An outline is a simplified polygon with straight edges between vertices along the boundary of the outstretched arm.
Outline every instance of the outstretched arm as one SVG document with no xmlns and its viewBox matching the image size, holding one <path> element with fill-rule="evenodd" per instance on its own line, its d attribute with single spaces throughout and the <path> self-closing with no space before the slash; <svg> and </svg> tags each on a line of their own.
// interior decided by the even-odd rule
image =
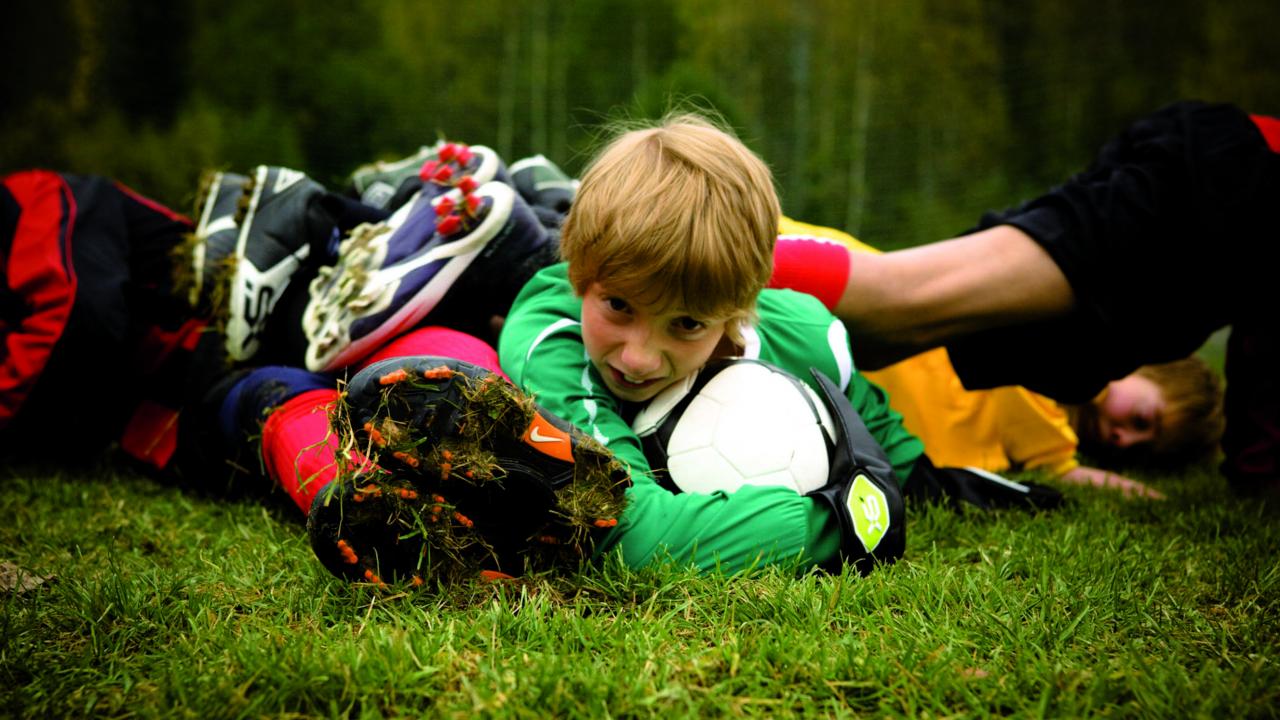
<svg viewBox="0 0 1280 720">
<path fill-rule="evenodd" d="M 1079 466 L 1063 475 L 1060 479 L 1069 484 L 1119 490 L 1126 498 L 1140 498 L 1156 500 L 1163 500 L 1167 498 L 1165 494 L 1145 483 L 1102 469 L 1085 466 Z"/>
<path fill-rule="evenodd" d="M 860 369 L 877 369 L 968 333 L 1067 313 L 1073 307 L 1074 295 L 1065 277 L 1047 253 L 1024 232 L 1004 224 L 966 236 L 879 255 L 851 252 L 848 281 L 834 312 L 850 330 Z"/>
</svg>

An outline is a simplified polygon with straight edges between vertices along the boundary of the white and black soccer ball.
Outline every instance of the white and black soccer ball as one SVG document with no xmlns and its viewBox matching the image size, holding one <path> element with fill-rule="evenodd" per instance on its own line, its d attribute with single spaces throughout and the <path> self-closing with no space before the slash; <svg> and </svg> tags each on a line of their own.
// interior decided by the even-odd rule
<svg viewBox="0 0 1280 720">
<path fill-rule="evenodd" d="M 814 391 L 796 377 L 779 368 L 757 360 L 736 358 L 712 361 L 698 373 L 664 390 L 643 408 L 632 423 L 659 482 L 671 490 L 695 493 L 732 492 L 746 485 L 785 486 L 803 495 L 827 484 L 831 450 L 836 434 L 830 413 Z"/>
</svg>

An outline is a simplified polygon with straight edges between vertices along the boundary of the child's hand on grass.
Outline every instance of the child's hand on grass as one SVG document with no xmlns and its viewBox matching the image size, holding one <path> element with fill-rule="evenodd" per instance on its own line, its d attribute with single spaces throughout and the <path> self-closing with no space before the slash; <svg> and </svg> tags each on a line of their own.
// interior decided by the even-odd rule
<svg viewBox="0 0 1280 720">
<path fill-rule="evenodd" d="M 1145 483 L 1108 471 L 1096 468 L 1084 466 L 1079 466 L 1062 476 L 1062 480 L 1071 484 L 1090 486 L 1120 491 L 1126 498 L 1140 498 L 1152 500 L 1164 500 L 1168 498 L 1165 494 Z"/>
</svg>

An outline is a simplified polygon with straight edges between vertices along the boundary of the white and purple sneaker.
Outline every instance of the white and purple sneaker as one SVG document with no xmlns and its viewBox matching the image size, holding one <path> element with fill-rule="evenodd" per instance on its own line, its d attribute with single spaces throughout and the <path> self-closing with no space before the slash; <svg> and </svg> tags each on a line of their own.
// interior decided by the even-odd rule
<svg viewBox="0 0 1280 720">
<path fill-rule="evenodd" d="M 534 215 L 508 184 L 492 181 L 474 189 L 467 183 L 429 201 L 421 193 L 394 213 L 385 223 L 358 226 L 340 246 L 337 266 L 322 269 L 310 287 L 311 297 L 303 317 L 303 328 L 307 337 L 306 366 L 314 372 L 330 371 L 358 361 L 395 336 L 416 325 L 433 310 L 479 257 L 503 256 L 502 247 L 517 249 L 545 243 L 546 235 Z M 485 261 L 476 272 L 496 272 L 494 265 Z"/>
</svg>

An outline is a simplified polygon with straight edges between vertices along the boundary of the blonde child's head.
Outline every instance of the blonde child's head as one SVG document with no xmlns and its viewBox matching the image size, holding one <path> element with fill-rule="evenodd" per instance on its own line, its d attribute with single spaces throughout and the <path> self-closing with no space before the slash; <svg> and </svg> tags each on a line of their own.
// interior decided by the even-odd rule
<svg viewBox="0 0 1280 720">
<path fill-rule="evenodd" d="M 612 394 L 623 401 L 643 402 L 696 371 L 712 356 L 736 354 L 735 346 L 742 346 L 744 325 L 755 320 L 755 300 L 771 274 L 779 206 L 771 175 L 764 163 L 730 133 L 698 115 L 676 113 L 651 126 L 620 132 L 587 167 L 572 207 L 562 227 L 561 247 L 573 289 L 582 300 L 581 331 L 586 354 Z"/>
<path fill-rule="evenodd" d="M 681 307 L 696 318 L 729 320 L 726 330 L 737 341 L 741 323 L 753 320 L 756 297 L 769 279 L 780 208 L 770 172 L 764 163 L 731 133 L 697 114 L 671 114 L 655 125 L 622 132 L 609 143 L 584 172 L 575 202 L 562 228 L 562 254 L 569 264 L 569 278 L 579 296 L 595 281 L 624 296 L 655 306 Z"/>
</svg>

